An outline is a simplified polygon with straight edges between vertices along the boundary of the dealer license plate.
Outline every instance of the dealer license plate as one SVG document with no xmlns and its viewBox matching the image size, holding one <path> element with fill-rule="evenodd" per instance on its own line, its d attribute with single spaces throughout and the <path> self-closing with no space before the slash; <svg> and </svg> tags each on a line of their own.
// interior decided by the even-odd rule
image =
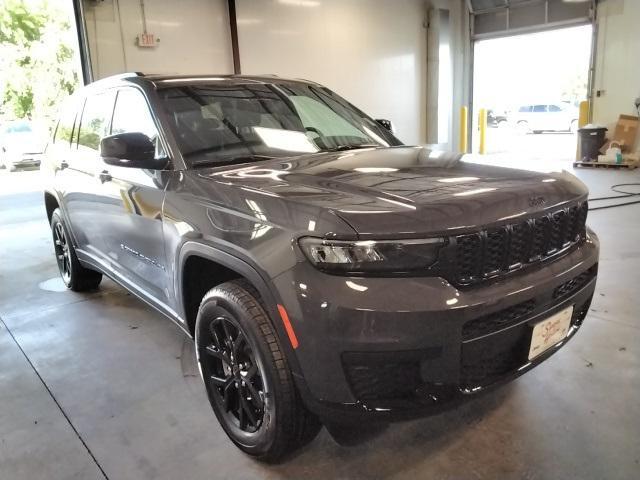
<svg viewBox="0 0 640 480">
<path fill-rule="evenodd" d="M 566 337 L 570 327 L 573 310 L 574 306 L 571 306 L 536 324 L 533 329 L 528 358 L 530 360 L 536 357 Z"/>
</svg>

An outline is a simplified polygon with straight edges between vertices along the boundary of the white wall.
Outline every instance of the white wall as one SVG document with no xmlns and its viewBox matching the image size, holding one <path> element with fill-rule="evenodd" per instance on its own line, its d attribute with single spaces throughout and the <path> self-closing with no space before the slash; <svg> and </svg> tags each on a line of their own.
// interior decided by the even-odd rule
<svg viewBox="0 0 640 480">
<path fill-rule="evenodd" d="M 424 26 L 426 10 L 424 0 L 236 0 L 242 74 L 270 73 L 295 78 L 306 78 L 324 84 L 372 116 L 392 120 L 399 138 L 406 143 L 418 143 L 426 141 L 426 30 Z"/>
<path fill-rule="evenodd" d="M 227 6 L 226 0 L 145 0 L 145 9 L 148 31 L 161 40 L 156 48 L 139 48 L 135 42 L 137 35 L 143 32 L 140 0 L 106 0 L 98 2 L 85 0 L 83 4 L 94 79 L 103 78 L 112 74 L 133 71 L 141 71 L 147 73 L 233 73 Z"/>
<path fill-rule="evenodd" d="M 604 0 L 598 6 L 597 16 L 598 20 L 598 35 L 593 107 L 593 123 L 605 124 L 612 131 L 620 114 L 638 115 L 634 105 L 634 100 L 640 96 L 640 0 Z M 600 97 L 595 97 L 595 90 L 604 90 L 604 94 Z M 640 138 L 636 143 L 636 149 L 640 148 Z"/>
<path fill-rule="evenodd" d="M 469 93 L 471 70 L 470 65 L 471 51 L 470 47 L 469 16 L 466 0 L 430 0 L 432 20 L 429 25 L 427 78 L 427 143 L 438 144 L 442 148 L 457 150 L 459 144 L 460 126 L 460 110 L 462 106 L 470 107 L 470 97 Z M 448 53 L 438 45 L 438 32 L 437 9 L 445 9 L 449 11 L 448 27 L 449 33 L 449 46 Z M 449 90 L 437 84 L 442 70 L 442 60 L 446 63 L 452 81 Z M 440 55 L 448 55 L 443 60 Z M 449 115 L 441 115 L 448 111 Z"/>
</svg>

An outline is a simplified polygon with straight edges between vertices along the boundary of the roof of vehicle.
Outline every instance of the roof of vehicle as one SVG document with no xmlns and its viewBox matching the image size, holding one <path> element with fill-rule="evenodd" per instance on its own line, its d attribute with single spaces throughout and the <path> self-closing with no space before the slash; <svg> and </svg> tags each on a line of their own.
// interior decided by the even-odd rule
<svg viewBox="0 0 640 480">
<path fill-rule="evenodd" d="M 221 82 L 233 84 L 242 84 L 253 83 L 260 84 L 283 83 L 307 83 L 316 84 L 316 82 L 300 79 L 293 79 L 280 77 L 276 75 L 265 74 L 261 75 L 209 74 L 188 75 L 180 74 L 146 74 L 139 72 L 131 72 L 105 77 L 89 85 L 101 86 L 124 81 L 131 81 L 136 83 L 143 82 L 149 82 L 158 87 L 178 86 L 203 83 Z"/>
</svg>

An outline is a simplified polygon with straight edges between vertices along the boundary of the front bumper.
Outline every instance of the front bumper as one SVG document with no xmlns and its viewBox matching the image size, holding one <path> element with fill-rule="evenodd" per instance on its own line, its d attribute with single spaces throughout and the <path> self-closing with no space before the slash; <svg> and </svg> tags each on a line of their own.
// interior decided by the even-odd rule
<svg viewBox="0 0 640 480">
<path fill-rule="evenodd" d="M 307 263 L 300 263 L 274 280 L 292 322 L 299 344 L 296 354 L 299 371 L 295 372 L 299 388 L 307 406 L 325 419 L 351 421 L 362 416 L 393 420 L 429 415 L 455 405 L 474 395 L 519 376 L 543 361 L 565 344 L 578 330 L 588 310 L 595 287 L 599 247 L 597 237 L 591 232 L 586 241 L 555 261 L 492 284 L 459 289 L 440 278 L 363 278 L 332 276 L 320 273 Z M 532 361 L 527 361 L 532 325 L 571 305 L 575 306 L 571 326 L 566 338 Z"/>
</svg>

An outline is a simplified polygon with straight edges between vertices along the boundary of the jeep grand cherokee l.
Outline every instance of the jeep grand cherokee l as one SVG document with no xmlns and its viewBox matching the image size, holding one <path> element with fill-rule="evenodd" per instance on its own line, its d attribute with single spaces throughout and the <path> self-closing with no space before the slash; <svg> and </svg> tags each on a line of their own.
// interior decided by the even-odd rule
<svg viewBox="0 0 640 480">
<path fill-rule="evenodd" d="M 387 421 L 431 414 L 516 377 L 545 360 L 574 335 L 585 318 L 595 287 L 599 247 L 597 238 L 586 226 L 587 188 L 568 172 L 546 174 L 470 163 L 460 156 L 402 144 L 388 128 L 389 121 L 375 121 L 325 87 L 311 82 L 247 76 L 186 77 L 128 74 L 99 81 L 78 92 L 64 108 L 45 156 L 48 185 L 44 199 L 53 234 L 55 252 L 62 279 L 71 290 L 95 289 L 105 274 L 167 316 L 194 339 L 198 363 L 212 408 L 228 436 L 242 450 L 263 460 L 275 460 L 314 436 L 322 424 L 333 426 L 350 422 Z"/>
</svg>

